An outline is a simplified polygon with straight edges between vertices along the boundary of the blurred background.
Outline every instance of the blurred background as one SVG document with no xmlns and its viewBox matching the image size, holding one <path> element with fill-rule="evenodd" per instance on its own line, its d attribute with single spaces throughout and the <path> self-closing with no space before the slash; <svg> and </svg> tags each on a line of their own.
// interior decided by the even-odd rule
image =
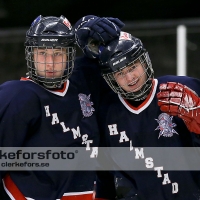
<svg viewBox="0 0 200 200">
<path fill-rule="evenodd" d="M 102 17 L 116 17 L 122 20 L 126 25 L 122 31 L 127 31 L 140 38 L 147 49 L 151 58 L 156 77 L 167 74 L 177 75 L 184 75 L 184 73 L 190 76 L 200 78 L 200 13 L 197 1 L 190 0 L 170 0 L 166 1 L 160 0 L 139 0 L 141 1 L 129 0 L 118 1 L 110 0 L 93 1 L 91 0 L 84 1 L 78 0 L 58 0 L 54 1 L 46 0 L 37 0 L 33 1 L 27 0 L 0 0 L 0 83 L 13 79 L 18 79 L 26 74 L 26 65 L 24 53 L 24 41 L 26 32 L 34 19 L 39 15 L 46 16 L 58 16 L 63 15 L 68 18 L 72 25 L 80 18 L 86 15 L 92 14 Z M 178 66 L 182 66 L 185 71 L 183 69 L 183 74 L 178 74 L 177 69 Z M 178 38 L 182 38 L 182 45 L 178 51 Z M 183 29 L 182 36 L 178 36 L 178 31 L 181 25 Z M 77 56 L 83 54 L 77 47 Z M 182 57 L 179 56 L 179 52 L 182 52 Z"/>
</svg>

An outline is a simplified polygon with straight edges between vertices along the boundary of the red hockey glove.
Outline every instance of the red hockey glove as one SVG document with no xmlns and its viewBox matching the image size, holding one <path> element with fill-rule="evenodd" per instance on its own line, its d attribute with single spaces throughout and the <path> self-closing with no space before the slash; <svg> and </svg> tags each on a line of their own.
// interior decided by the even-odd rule
<svg viewBox="0 0 200 200">
<path fill-rule="evenodd" d="M 196 92 L 192 90 L 186 86 L 179 83 L 173 82 L 166 82 L 168 83 L 160 84 L 159 90 L 160 88 L 160 92 L 157 95 L 158 100 L 158 104 L 160 107 L 161 111 L 173 116 L 177 116 L 183 119 L 189 131 L 195 133 L 200 134 L 200 99 L 196 93 Z"/>
</svg>

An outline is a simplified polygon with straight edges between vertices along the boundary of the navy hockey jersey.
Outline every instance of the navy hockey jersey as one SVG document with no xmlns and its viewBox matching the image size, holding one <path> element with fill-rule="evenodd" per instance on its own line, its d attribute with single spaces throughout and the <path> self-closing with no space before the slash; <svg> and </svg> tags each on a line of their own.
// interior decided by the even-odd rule
<svg viewBox="0 0 200 200">
<path fill-rule="evenodd" d="M 102 103 L 99 116 L 100 129 L 101 133 L 101 146 L 104 147 L 183 147 L 199 147 L 200 143 L 199 135 L 194 133 L 189 132 L 181 118 L 168 116 L 166 113 L 162 113 L 157 103 L 157 99 L 156 95 L 159 91 L 159 86 L 161 83 L 172 82 L 178 82 L 188 86 L 195 91 L 200 97 L 200 80 L 188 77 L 164 76 L 153 80 L 153 87 L 151 92 L 146 100 L 142 102 L 139 106 L 135 107 L 119 95 L 112 92 L 108 95 L 106 97 Z M 97 188 L 97 198 L 115 199 L 116 195 L 120 199 L 149 200 L 196 200 L 200 198 L 200 171 L 165 171 L 165 169 L 158 172 L 153 166 L 150 171 L 131 170 L 117 171 L 110 173 L 107 171 L 98 171 Z M 161 123 L 162 118 L 166 117 L 170 126 L 165 123 Z M 113 163 L 117 166 L 119 164 Z"/>
<path fill-rule="evenodd" d="M 96 118 L 97 99 L 95 100 L 98 90 L 92 92 L 88 86 L 89 80 L 86 80 L 80 68 L 76 69 L 70 80 L 65 83 L 63 89 L 59 90 L 48 90 L 26 78 L 19 80 L 6 82 L 0 86 L 0 147 L 86 147 L 82 137 L 83 135 L 87 135 L 88 140 L 92 140 L 91 147 L 97 147 L 99 134 Z M 9 171 L 7 172 L 1 172 L 1 180 L 3 177 L 3 185 L 4 189 L 1 188 L 1 200 L 13 199 L 20 200 L 27 198 L 36 200 L 77 199 L 92 199 L 94 180 L 94 172 L 90 171 Z M 72 130 L 79 130 L 79 134 L 74 135 Z"/>
</svg>

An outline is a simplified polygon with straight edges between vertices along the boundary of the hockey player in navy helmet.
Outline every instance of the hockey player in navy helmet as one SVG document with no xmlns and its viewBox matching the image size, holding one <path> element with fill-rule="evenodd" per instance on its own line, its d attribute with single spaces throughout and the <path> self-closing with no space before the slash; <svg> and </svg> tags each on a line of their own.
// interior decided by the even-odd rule
<svg viewBox="0 0 200 200">
<path fill-rule="evenodd" d="M 69 21 L 63 16 L 59 18 L 55 17 L 46 17 L 38 16 L 34 21 L 29 29 L 26 34 L 25 49 L 28 71 L 28 75 L 30 79 L 47 88 L 61 88 L 62 86 L 70 76 L 72 73 L 74 66 L 75 52 L 76 54 L 75 43 L 74 32 Z"/>
<path fill-rule="evenodd" d="M 87 149 L 91 154 L 98 144 L 99 132 L 96 117 L 98 106 L 101 96 L 100 91 L 96 89 L 101 87 L 102 78 L 99 73 L 98 60 L 91 59 L 84 55 L 75 59 L 76 48 L 75 32 L 67 18 L 62 15 L 60 17 L 50 16 L 44 17 L 39 15 L 32 23 L 26 34 L 25 45 L 25 56 L 27 64 L 27 76 L 15 81 L 10 81 L 3 83 L 0 87 L 0 147 L 39 147 L 50 147 L 49 153 L 53 148 L 60 147 L 82 147 L 83 152 Z M 44 171 L 32 170 L 23 170 L 17 171 L 7 170 L 1 171 L 0 176 L 2 180 L 1 185 L 0 199 L 5 200 L 10 199 L 23 200 L 21 199 L 52 200 L 58 199 L 65 200 L 79 199 L 90 200 L 93 198 L 93 194 L 95 175 L 93 171 L 81 171 L 82 163 L 72 168 L 72 170 L 78 166 L 79 170 L 70 171 L 68 170 L 48 170 Z M 104 18 L 92 16 L 91 30 L 86 34 L 99 35 L 99 31 L 103 31 L 104 35 L 101 39 L 112 39 L 118 36 L 123 23 L 118 18 Z M 84 51 L 85 45 L 79 47 Z M 83 22 L 81 19 L 77 24 L 81 23 L 80 28 Z"/>
<path fill-rule="evenodd" d="M 84 78 L 83 73 L 76 73 L 72 76 L 74 65 L 76 49 L 75 48 L 75 38 L 74 31 L 69 21 L 63 16 L 58 17 L 52 16 L 44 17 L 40 15 L 34 20 L 26 34 L 25 47 L 25 55 L 28 71 L 27 76 L 19 80 L 7 81 L 0 86 L 0 119 L 0 147 L 48 147 L 52 150 L 53 147 L 83 147 L 83 151 L 86 150 L 86 144 L 88 139 L 90 147 L 97 147 L 99 133 L 96 121 L 96 114 L 94 98 Z M 55 170 L 27 170 L 24 168 L 19 171 L 7 170 L 1 171 L 1 193 L 0 195 L 2 200 L 13 199 L 19 200 L 26 199 L 44 200 L 69 199 L 92 199 L 94 182 L 94 172 L 90 171 Z M 72 81 L 68 80 L 72 77 Z"/>
<path fill-rule="evenodd" d="M 101 69 L 103 77 L 114 92 L 120 94 L 120 96 L 131 101 L 141 101 L 145 99 L 151 90 L 153 82 L 152 81 L 154 77 L 154 70 L 153 72 L 151 61 L 146 50 L 143 45 L 140 39 L 136 38 L 125 32 L 121 32 L 120 39 L 119 41 L 115 40 L 107 47 L 103 49 L 100 55 L 100 64 L 102 65 Z M 135 71 L 139 73 L 135 74 L 128 76 L 131 74 Z"/>
<path fill-rule="evenodd" d="M 126 147 L 131 150 L 138 146 L 143 153 L 145 147 L 156 147 L 159 154 L 159 147 L 195 147 L 200 145 L 199 135 L 200 133 L 199 109 L 200 99 L 200 80 L 191 77 L 167 75 L 162 77 L 154 78 L 154 73 L 149 55 L 141 40 L 133 36 L 129 33 L 121 31 L 120 36 L 105 45 L 101 40 L 93 41 L 93 48 L 90 48 L 99 60 L 101 67 L 101 73 L 103 77 L 112 90 L 104 97 L 99 110 L 99 121 L 101 137 L 100 147 Z M 96 194 L 96 199 L 151 200 L 159 199 L 160 200 L 197 200 L 200 195 L 200 175 L 199 171 L 165 170 L 164 163 L 158 166 L 154 162 L 153 157 L 147 157 L 144 153 L 138 157 L 144 160 L 144 164 L 140 166 L 143 170 L 138 169 L 128 170 L 123 168 L 123 163 L 117 162 L 112 152 L 109 158 L 109 154 L 104 155 L 101 161 L 104 165 L 111 160 L 113 161 L 113 171 L 110 167 L 111 173 L 103 168 L 103 171 L 97 171 Z M 126 163 L 137 162 L 133 155 L 132 160 L 125 160 L 131 157 L 124 155 L 123 157 Z M 77 33 L 75 37 L 80 37 Z M 159 156 L 163 158 L 164 154 Z"/>
</svg>

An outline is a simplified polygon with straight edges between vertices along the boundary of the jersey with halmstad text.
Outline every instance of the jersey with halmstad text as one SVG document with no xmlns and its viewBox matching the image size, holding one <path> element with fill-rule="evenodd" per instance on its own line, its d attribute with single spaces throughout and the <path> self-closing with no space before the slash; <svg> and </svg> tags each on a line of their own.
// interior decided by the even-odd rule
<svg viewBox="0 0 200 200">
<path fill-rule="evenodd" d="M 49 153 L 52 147 L 82 147 L 84 152 L 89 145 L 92 154 L 92 147 L 97 147 L 99 135 L 96 118 L 96 107 L 93 96 L 88 88 L 87 84 L 83 76 L 79 75 L 79 72 L 75 72 L 71 79 L 72 81 L 68 80 L 60 90 L 49 90 L 41 86 L 26 77 L 19 80 L 5 82 L 0 87 L 0 147 L 49 147 Z M 94 180 L 94 172 L 90 171 L 56 170 L 42 171 L 33 170 L 11 171 L 1 171 L 2 186 L 1 189 L 2 200 L 13 199 L 20 200 L 24 199 L 39 200 L 54 200 L 59 199 L 63 200 L 74 199 L 92 199 Z M 78 85 L 74 84 L 76 79 Z M 77 167 L 81 168 L 81 164 Z"/>
<path fill-rule="evenodd" d="M 174 147 L 199 147 L 200 143 L 200 139 L 198 134 L 192 133 L 188 130 L 182 119 L 163 113 L 158 106 L 158 101 L 156 95 L 159 91 L 159 84 L 169 82 L 178 82 L 188 86 L 200 96 L 200 81 L 196 79 L 188 77 L 164 76 L 153 80 L 153 88 L 147 99 L 137 106 L 125 100 L 119 95 L 112 92 L 104 98 L 100 111 L 99 119 L 100 121 L 100 130 L 102 134 L 100 142 L 101 146 L 106 147 L 121 147 L 121 151 L 117 153 L 113 152 L 109 154 L 105 154 L 109 163 L 112 159 L 113 168 L 110 168 L 112 173 L 103 170 L 98 172 L 97 186 L 97 198 L 114 199 L 116 198 L 121 199 L 148 200 L 196 200 L 200 199 L 200 171 L 187 169 L 185 170 L 179 170 L 178 167 L 168 170 L 164 167 L 179 166 L 179 156 L 174 159 L 173 155 L 179 151 Z M 102 167 L 106 166 L 105 156 L 101 161 Z M 148 148 L 155 147 L 152 155 Z M 127 167 L 133 163 L 133 170 Z M 160 155 L 160 159 L 155 160 L 156 155 Z M 127 147 L 128 151 L 124 151 L 122 147 Z M 165 147 L 166 151 L 162 151 L 161 147 Z M 119 154 L 122 154 L 122 158 L 118 159 Z M 173 160 L 169 159 L 173 156 Z M 187 156 L 185 160 L 187 163 Z"/>
</svg>

